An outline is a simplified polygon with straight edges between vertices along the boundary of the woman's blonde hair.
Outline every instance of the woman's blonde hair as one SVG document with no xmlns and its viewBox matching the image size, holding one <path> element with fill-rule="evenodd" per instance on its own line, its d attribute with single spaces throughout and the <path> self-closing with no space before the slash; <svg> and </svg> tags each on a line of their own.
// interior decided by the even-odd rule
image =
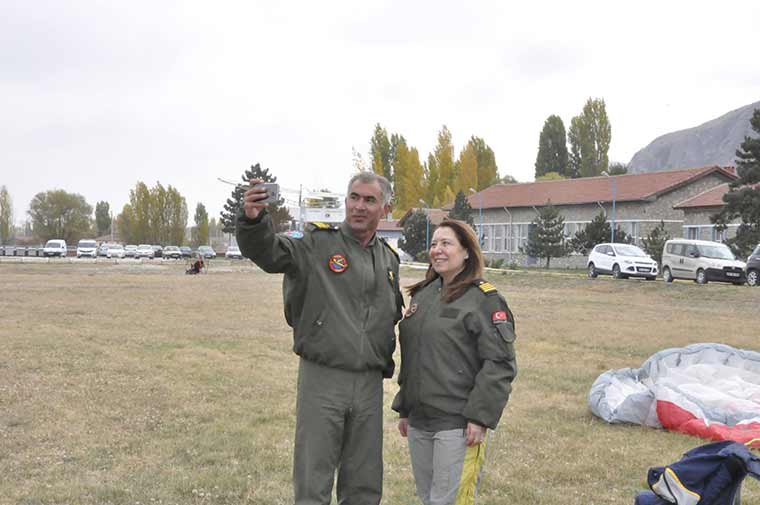
<svg viewBox="0 0 760 505">
<path fill-rule="evenodd" d="M 477 236 L 474 231 L 466 222 L 446 218 L 437 228 L 448 227 L 453 231 L 459 242 L 468 253 L 468 257 L 465 261 L 463 270 L 459 272 L 445 290 L 442 296 L 443 301 L 447 303 L 455 300 L 464 294 L 474 281 L 483 278 L 484 260 Z M 406 287 L 407 292 L 411 296 L 436 279 L 440 277 L 434 270 L 430 263 L 426 273 L 425 279 L 415 284 Z"/>
</svg>

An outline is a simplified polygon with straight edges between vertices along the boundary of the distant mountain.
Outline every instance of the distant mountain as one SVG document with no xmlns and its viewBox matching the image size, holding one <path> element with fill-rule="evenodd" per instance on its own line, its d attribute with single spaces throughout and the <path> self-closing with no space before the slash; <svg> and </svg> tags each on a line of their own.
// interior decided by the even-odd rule
<svg viewBox="0 0 760 505">
<path fill-rule="evenodd" d="M 629 173 L 637 173 L 704 166 L 717 164 L 722 166 L 735 165 L 735 153 L 746 136 L 757 136 L 752 130 L 749 122 L 754 110 L 760 107 L 760 101 L 729 112 L 722 116 L 695 127 L 666 134 L 657 138 L 646 147 L 638 151 L 629 162 Z"/>
</svg>

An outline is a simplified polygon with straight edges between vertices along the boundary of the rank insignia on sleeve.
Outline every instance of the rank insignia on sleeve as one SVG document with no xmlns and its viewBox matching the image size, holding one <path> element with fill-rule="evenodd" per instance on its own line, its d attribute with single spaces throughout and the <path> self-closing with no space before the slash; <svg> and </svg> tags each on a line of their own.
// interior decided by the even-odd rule
<svg viewBox="0 0 760 505">
<path fill-rule="evenodd" d="M 508 315 L 506 311 L 497 311 L 492 313 L 492 320 L 493 324 L 506 323 L 508 320 Z"/>
<path fill-rule="evenodd" d="M 334 254 L 329 258 L 328 265 L 331 271 L 335 273 L 341 273 L 345 271 L 348 267 L 348 262 L 344 255 L 340 254 Z"/>
</svg>

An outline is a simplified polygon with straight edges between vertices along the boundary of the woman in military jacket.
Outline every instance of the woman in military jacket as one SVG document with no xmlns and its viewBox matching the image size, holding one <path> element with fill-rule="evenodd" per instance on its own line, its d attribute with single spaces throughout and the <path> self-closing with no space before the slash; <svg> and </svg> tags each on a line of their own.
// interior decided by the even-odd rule
<svg viewBox="0 0 760 505">
<path fill-rule="evenodd" d="M 506 404 L 516 372 L 514 320 L 505 300 L 492 285 L 482 280 L 484 262 L 475 234 L 466 223 L 447 219 L 435 231 L 429 248 L 430 264 L 424 280 L 408 288 L 411 300 L 400 326 L 401 368 L 398 381 L 400 389 L 393 402 L 393 409 L 400 413 L 399 431 L 408 441 L 418 495 L 425 505 L 435 505 L 472 503 L 479 471 L 484 459 L 486 429 L 495 429 Z"/>
</svg>

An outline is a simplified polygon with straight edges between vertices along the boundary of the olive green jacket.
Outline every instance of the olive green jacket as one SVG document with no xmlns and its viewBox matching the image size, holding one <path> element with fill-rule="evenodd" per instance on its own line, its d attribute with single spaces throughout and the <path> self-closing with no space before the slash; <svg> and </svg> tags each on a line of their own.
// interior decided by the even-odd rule
<svg viewBox="0 0 760 505">
<path fill-rule="evenodd" d="M 399 288 L 399 260 L 392 248 L 375 235 L 365 248 L 353 236 L 347 224 L 337 226 L 315 223 L 308 225 L 303 237 L 297 238 L 275 233 L 270 216 L 264 211 L 257 220 L 251 220 L 240 214 L 237 224 L 237 241 L 242 253 L 266 272 L 284 273 L 283 286 L 285 317 L 294 334 L 294 352 L 305 359 L 328 366 L 353 371 L 381 369 L 385 377 L 392 377 L 394 368 L 392 356 L 396 346 L 395 325 L 400 319 L 403 301 Z"/>
<path fill-rule="evenodd" d="M 441 300 L 441 279 L 437 278 L 414 294 L 399 327 L 399 337 L 401 348 L 401 369 L 398 380 L 400 389 L 393 402 L 392 408 L 405 418 L 419 406 L 428 406 L 445 413 L 460 415 L 469 421 L 494 429 L 498 423 L 511 391 L 511 384 L 517 373 L 515 350 L 514 319 L 504 298 L 488 283 L 477 281 L 460 297 L 448 304 Z"/>
</svg>

